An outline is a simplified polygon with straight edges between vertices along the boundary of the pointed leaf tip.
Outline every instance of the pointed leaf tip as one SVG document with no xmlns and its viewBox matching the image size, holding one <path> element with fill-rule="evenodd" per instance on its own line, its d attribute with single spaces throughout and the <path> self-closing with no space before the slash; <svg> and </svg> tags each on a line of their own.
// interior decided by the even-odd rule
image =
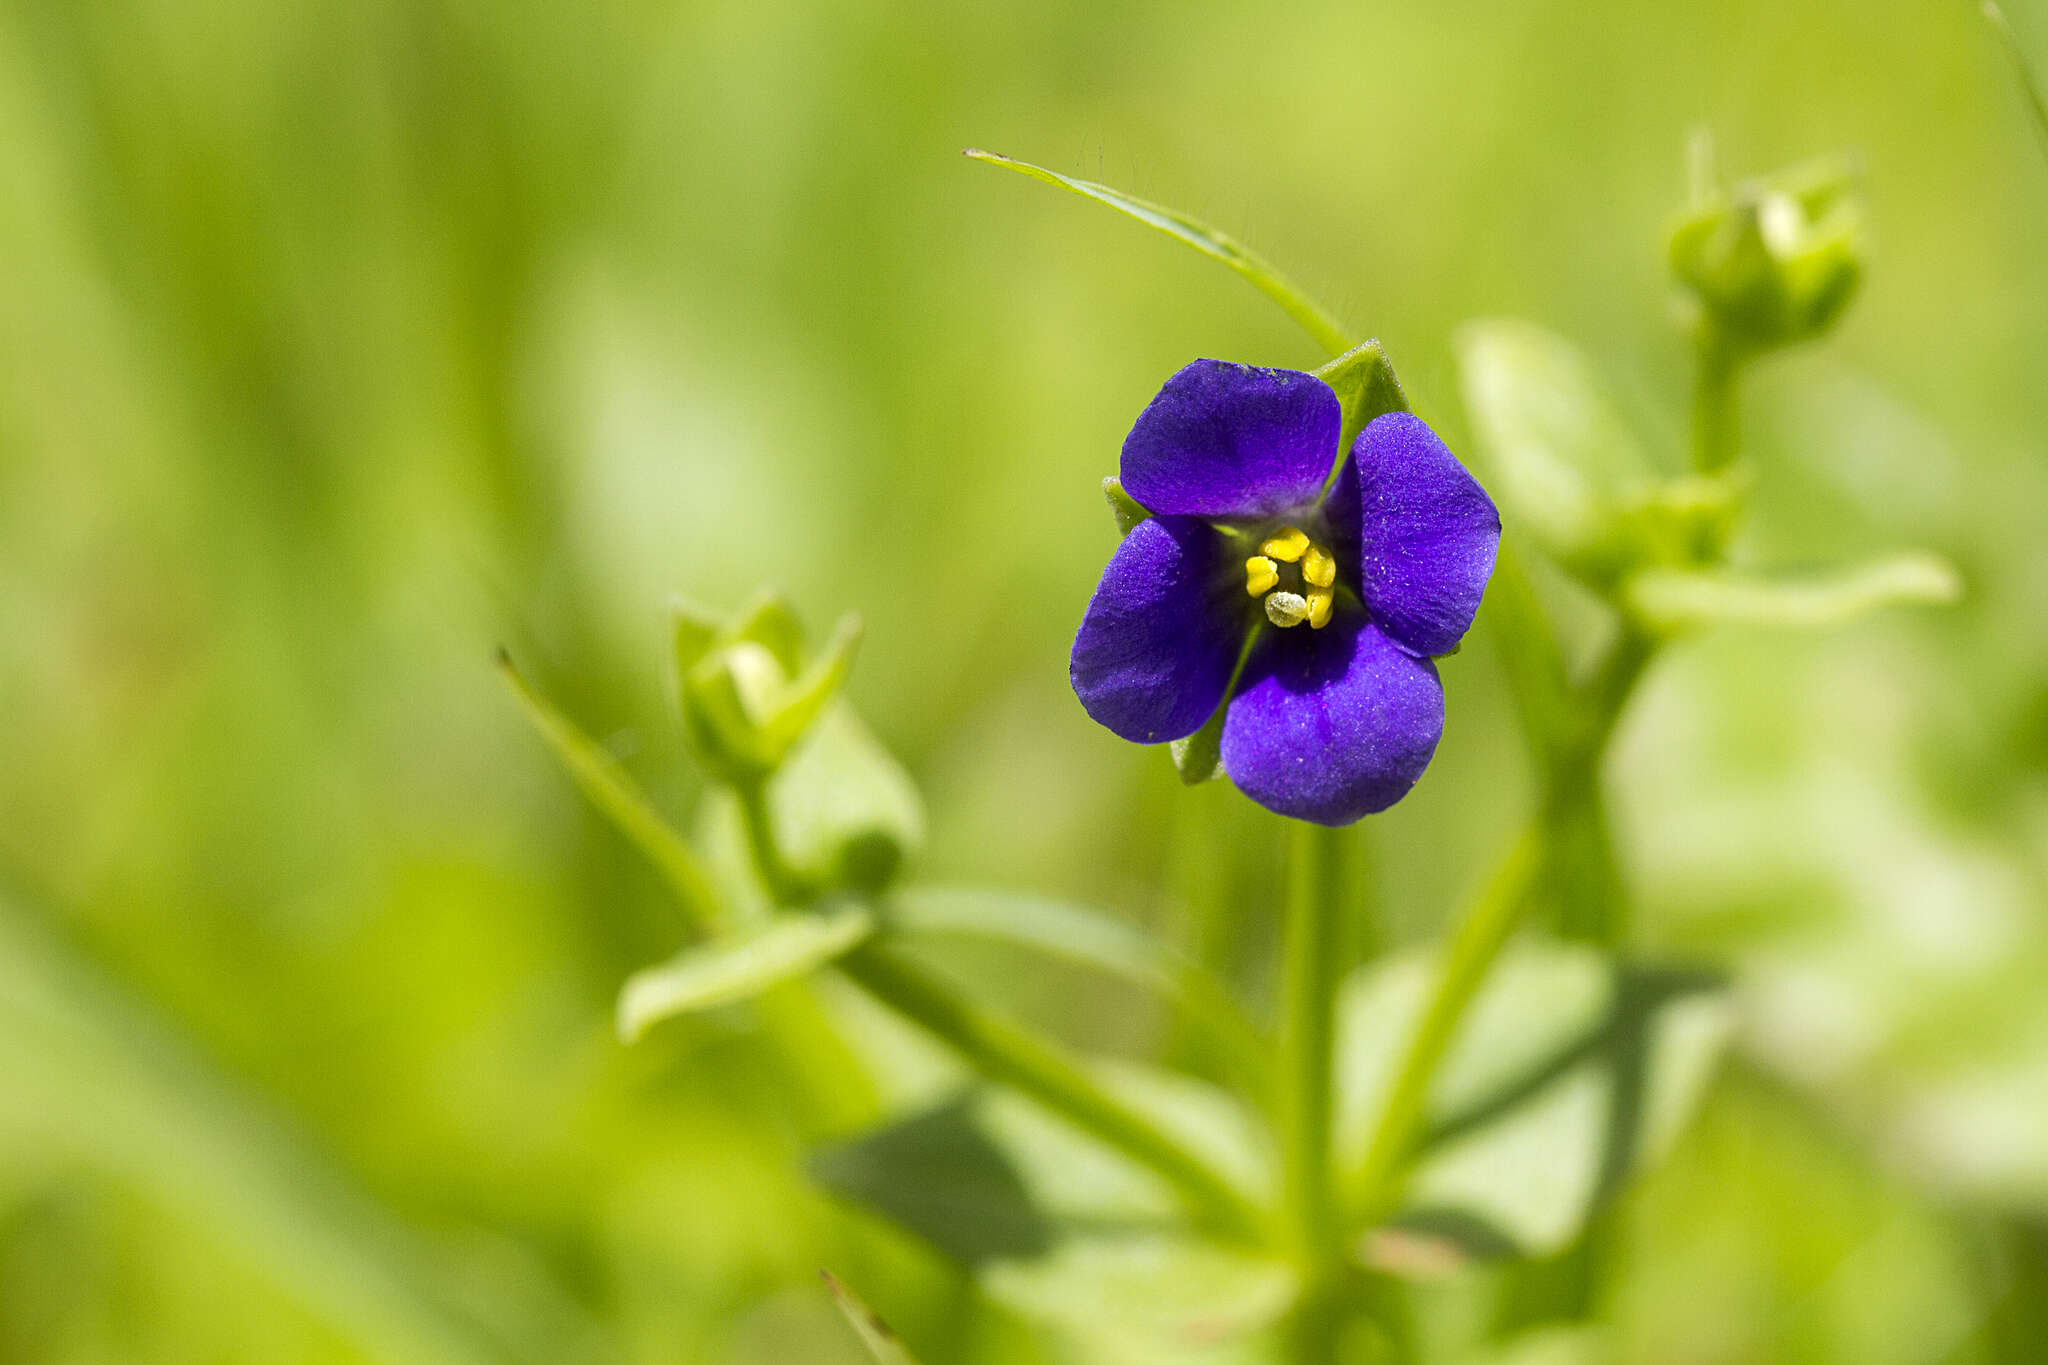
<svg viewBox="0 0 2048 1365">
<path fill-rule="evenodd" d="M 1096 182 L 1067 176 L 1032 163 L 976 148 L 964 150 L 970 158 L 1003 167 L 1100 203 L 1159 231 L 1229 267 L 1274 302 L 1331 354 L 1341 354 L 1352 347 L 1351 335 L 1335 318 L 1265 259 L 1224 232 L 1183 213 Z"/>
<path fill-rule="evenodd" d="M 828 1270 L 820 1269 L 820 1277 L 835 1303 L 868 1353 L 878 1365 L 918 1365 L 891 1327 L 848 1286 Z"/>
</svg>

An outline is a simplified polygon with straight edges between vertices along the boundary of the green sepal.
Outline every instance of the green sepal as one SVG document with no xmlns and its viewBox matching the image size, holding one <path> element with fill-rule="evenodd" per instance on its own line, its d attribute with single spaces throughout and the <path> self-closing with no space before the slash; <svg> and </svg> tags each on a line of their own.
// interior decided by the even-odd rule
<svg viewBox="0 0 2048 1365">
<path fill-rule="evenodd" d="M 617 1004 L 617 1030 L 622 1042 L 635 1043 L 651 1025 L 664 1019 L 750 999 L 783 982 L 807 975 L 856 947 L 874 932 L 874 917 L 864 906 L 846 905 L 813 913 L 781 915 L 749 933 L 690 947 L 663 964 L 634 973 L 623 986 Z"/>
<path fill-rule="evenodd" d="M 850 672 L 864 629 L 859 617 L 851 614 L 843 617 L 825 647 L 776 699 L 772 710 L 760 727 L 763 745 L 777 763 L 814 724 L 827 705 L 836 697 Z"/>
<path fill-rule="evenodd" d="M 1116 521 L 1120 536 L 1128 536 L 1135 527 L 1153 515 L 1127 493 L 1116 476 L 1109 476 L 1102 481 L 1102 490 Z"/>
<path fill-rule="evenodd" d="M 1224 776 L 1220 751 L 1220 738 L 1228 707 L 1224 705 L 1219 707 L 1197 732 L 1169 743 L 1169 751 L 1182 782 L 1190 787 Z"/>
<path fill-rule="evenodd" d="M 764 588 L 751 598 L 717 640 L 716 644 L 725 645 L 741 642 L 753 642 L 766 648 L 787 674 L 793 676 L 801 670 L 805 652 L 801 624 L 789 602 L 772 588 Z"/>
<path fill-rule="evenodd" d="M 1381 343 L 1371 338 L 1312 372 L 1336 392 L 1342 414 L 1338 452 L 1339 462 L 1348 457 L 1357 436 L 1372 420 L 1387 413 L 1412 411 Z"/>
<path fill-rule="evenodd" d="M 670 606 L 673 648 L 679 677 L 687 675 L 711 648 L 724 628 L 724 623 L 718 614 L 686 599 L 672 599 Z"/>
<path fill-rule="evenodd" d="M 762 737 L 761 724 L 777 693 L 785 684 L 781 666 L 765 646 L 749 641 L 712 650 L 683 678 L 681 690 L 685 735 L 699 758 L 718 780 L 734 783 L 759 779 L 774 768 L 775 762 Z"/>
<path fill-rule="evenodd" d="M 681 690 L 686 733 L 700 757 L 721 779 L 730 782 L 757 781 L 774 771 L 812 728 L 839 691 L 850 671 L 862 630 L 858 617 L 845 616 L 824 650 L 803 667 L 794 619 L 778 599 L 767 599 L 734 628 L 721 634 L 714 645 L 683 675 Z M 791 669 L 793 658 L 802 672 Z"/>
</svg>

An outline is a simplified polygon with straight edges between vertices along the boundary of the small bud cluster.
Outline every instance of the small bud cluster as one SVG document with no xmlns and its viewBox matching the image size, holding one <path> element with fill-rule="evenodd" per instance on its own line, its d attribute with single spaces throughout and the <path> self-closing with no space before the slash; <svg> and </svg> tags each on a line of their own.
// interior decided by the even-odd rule
<svg viewBox="0 0 2048 1365">
<path fill-rule="evenodd" d="M 1867 215 L 1858 172 L 1846 158 L 1832 157 L 1809 162 L 1723 190 L 1702 166 L 1692 208 L 1671 234 L 1669 259 L 1695 326 L 1740 352 L 1756 353 L 1810 339 L 1825 333 L 1842 314 L 1861 279 L 1867 259 Z"/>
</svg>

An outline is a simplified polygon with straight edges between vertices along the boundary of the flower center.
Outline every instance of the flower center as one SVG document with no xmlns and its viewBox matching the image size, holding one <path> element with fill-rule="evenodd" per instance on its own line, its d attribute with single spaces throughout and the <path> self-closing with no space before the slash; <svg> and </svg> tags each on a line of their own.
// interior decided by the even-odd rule
<svg viewBox="0 0 2048 1365">
<path fill-rule="evenodd" d="M 1296 526 L 1284 526 L 1260 544 L 1257 553 L 1245 561 L 1247 594 L 1262 599 L 1267 618 L 1280 628 L 1291 628 L 1306 621 L 1312 629 L 1321 629 L 1329 622 L 1333 605 L 1336 564 L 1329 552 Z"/>
</svg>

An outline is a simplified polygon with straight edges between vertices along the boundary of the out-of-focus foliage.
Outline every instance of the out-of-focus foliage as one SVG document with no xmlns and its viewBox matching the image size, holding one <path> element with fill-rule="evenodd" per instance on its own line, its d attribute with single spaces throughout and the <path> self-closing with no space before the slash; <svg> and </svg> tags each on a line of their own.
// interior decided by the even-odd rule
<svg viewBox="0 0 2048 1365">
<path fill-rule="evenodd" d="M 1065 649 L 1113 533 L 1096 490 L 1143 399 L 1195 354 L 1308 367 L 1323 359 L 1252 291 L 1153 235 L 960 158 L 979 143 L 1199 212 L 1390 343 L 1412 402 L 1467 451 L 1452 338 L 1474 316 L 1526 316 L 1583 347 L 1656 473 L 1682 469 L 1687 348 L 1659 314 L 1687 131 L 1710 123 L 1731 171 L 1853 148 L 1875 225 L 1870 267 L 1828 346 L 1762 361 L 1742 414 L 1754 514 L 1737 532 L 1745 563 L 1796 566 L 1927 544 L 1958 564 L 1971 592 L 1951 613 L 1890 613 L 1813 636 L 1726 628 L 1660 659 L 1606 774 L 1643 948 L 1711 956 L 1734 976 L 1736 1059 L 1668 1160 L 1625 1198 L 1597 1255 L 1469 1276 L 1431 1296 L 1416 1330 L 1453 1361 L 1488 1327 L 1525 1333 L 1511 1360 L 2029 1362 L 2048 1350 L 2048 922 L 2048 389 L 2048 174 L 2005 60 L 1969 5 L 1489 3 L 1385 7 L 517 4 L 7 0 L 0 12 L 0 1103 L 0 1360 L 861 1361 L 816 1269 L 841 1271 L 929 1362 L 1042 1360 L 1013 1317 L 1047 1296 L 1043 1278 L 977 1294 L 926 1247 L 815 1191 L 801 1163 L 866 1105 L 797 1080 L 734 1011 L 666 1022 L 630 1051 L 612 1036 L 617 985 L 686 940 L 668 890 L 557 773 L 492 673 L 501 642 L 678 819 L 695 798 L 666 678 L 669 594 L 725 603 L 772 578 L 817 621 L 857 608 L 868 624 L 851 696 L 926 793 L 925 879 L 1011 884 L 1171 928 L 1189 958 L 1259 994 L 1270 975 L 1276 877 L 1268 825 L 1221 783 L 1196 788 L 1090 725 L 1065 689 Z M 1523 805 L 1527 780 L 1487 619 L 1446 677 L 1452 728 L 1418 793 L 1356 835 L 1361 933 L 1421 942 Z M 990 998 L 1097 1048 L 1219 1072 L 1226 1050 L 1165 993 L 1054 961 L 1026 969 L 958 941 L 948 963 Z M 950 1096 L 950 1072 L 878 1023 L 903 1060 L 901 1102 Z M 1077 1282 L 1138 1282 L 1143 1256 L 1069 1263 Z M 2013 6 L 2020 42 L 2048 52 L 2048 9 Z"/>
</svg>

